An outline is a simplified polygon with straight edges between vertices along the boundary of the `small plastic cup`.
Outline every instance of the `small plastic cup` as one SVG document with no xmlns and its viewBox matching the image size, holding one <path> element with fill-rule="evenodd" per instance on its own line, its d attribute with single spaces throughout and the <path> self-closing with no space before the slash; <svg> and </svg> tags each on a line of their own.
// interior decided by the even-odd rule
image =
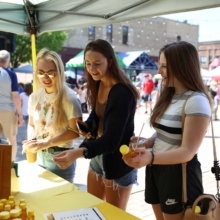
<svg viewBox="0 0 220 220">
<path fill-rule="evenodd" d="M 35 163 L 37 159 L 37 152 L 33 152 L 29 150 L 26 150 L 26 155 L 28 163 Z"/>
<path fill-rule="evenodd" d="M 138 147 L 136 148 L 143 147 L 144 147 L 144 145 L 146 141 L 145 139 L 140 139 L 137 144 L 137 142 L 133 143 L 130 143 L 130 147 L 131 146 L 134 148 Z"/>
</svg>

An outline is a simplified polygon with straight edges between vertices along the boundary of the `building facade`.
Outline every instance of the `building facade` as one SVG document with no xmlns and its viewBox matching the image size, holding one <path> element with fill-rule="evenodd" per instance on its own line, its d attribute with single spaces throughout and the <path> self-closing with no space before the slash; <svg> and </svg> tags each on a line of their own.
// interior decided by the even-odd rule
<svg viewBox="0 0 220 220">
<path fill-rule="evenodd" d="M 212 61 L 216 58 L 220 58 L 220 41 L 212 41 L 210 42 L 200 42 L 199 45 L 199 49 L 198 47 L 199 56 L 202 69 L 203 68 L 208 70 L 210 69 L 209 66 Z"/>
<path fill-rule="evenodd" d="M 116 52 L 141 51 L 145 51 L 156 63 L 158 60 L 158 55 L 160 48 L 166 44 L 174 41 L 181 40 L 187 41 L 193 44 L 198 49 L 198 25 L 192 25 L 185 22 L 179 22 L 172 20 L 159 17 L 152 18 L 144 18 L 132 20 L 127 21 L 118 23 L 100 26 L 93 26 L 86 28 L 65 31 L 69 34 L 69 39 L 65 41 L 64 45 L 64 49 L 61 53 L 62 58 L 65 63 L 77 54 L 72 54 L 71 58 L 69 53 L 65 58 L 65 51 L 70 51 L 69 48 L 75 48 L 83 50 L 87 44 L 89 42 L 100 38 L 109 41 Z"/>
</svg>

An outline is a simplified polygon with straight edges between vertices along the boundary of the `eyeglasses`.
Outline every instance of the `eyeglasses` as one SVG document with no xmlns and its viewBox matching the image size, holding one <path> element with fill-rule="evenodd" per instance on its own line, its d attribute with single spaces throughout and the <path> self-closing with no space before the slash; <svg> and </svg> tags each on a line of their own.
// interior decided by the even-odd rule
<svg viewBox="0 0 220 220">
<path fill-rule="evenodd" d="M 46 74 L 48 76 L 46 77 L 52 78 L 56 76 L 57 72 L 43 72 L 40 71 L 36 72 L 38 78 L 44 78 Z"/>
</svg>

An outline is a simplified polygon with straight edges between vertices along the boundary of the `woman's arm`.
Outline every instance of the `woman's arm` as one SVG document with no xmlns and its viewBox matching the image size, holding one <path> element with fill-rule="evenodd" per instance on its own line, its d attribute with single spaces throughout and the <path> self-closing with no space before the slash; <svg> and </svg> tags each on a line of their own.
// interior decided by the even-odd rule
<svg viewBox="0 0 220 220">
<path fill-rule="evenodd" d="M 64 144 L 71 141 L 76 138 L 79 137 L 79 134 L 67 128 L 63 133 L 56 136 L 46 141 L 41 141 L 33 140 L 26 142 L 25 141 L 24 151 L 28 148 L 32 150 L 33 152 L 37 152 L 35 151 L 46 149 L 52 146 L 58 146 L 62 144 Z M 78 120 L 82 120 L 82 118 L 80 117 L 78 118 L 73 118 L 68 121 L 68 126 L 72 128 L 74 130 L 78 131 L 76 124 L 77 119 Z M 33 119 L 31 119 L 29 125 L 31 125 Z"/>
<path fill-rule="evenodd" d="M 88 159 L 104 153 L 108 154 L 118 150 L 121 144 L 129 144 L 130 137 L 133 135 L 134 129 L 134 117 L 136 106 L 136 102 L 133 95 L 129 89 L 121 85 L 115 85 L 110 92 L 109 95 L 106 107 L 103 124 L 103 132 L 102 136 L 95 140 L 92 140 L 84 143 L 79 147 L 84 147 L 88 149 Z"/>
<path fill-rule="evenodd" d="M 196 153 L 203 140 L 209 124 L 209 118 L 201 116 L 191 116 L 185 118 L 184 129 L 181 146 L 178 148 L 164 152 L 159 152 L 154 154 L 154 164 L 177 164 L 186 162 L 191 160 Z M 134 158 L 127 158 L 123 157 L 123 159 L 128 166 L 139 168 L 150 164 L 152 160 L 152 156 L 151 152 L 146 149 L 142 148 L 137 148 L 133 150 L 139 153 L 139 155 Z"/>
</svg>

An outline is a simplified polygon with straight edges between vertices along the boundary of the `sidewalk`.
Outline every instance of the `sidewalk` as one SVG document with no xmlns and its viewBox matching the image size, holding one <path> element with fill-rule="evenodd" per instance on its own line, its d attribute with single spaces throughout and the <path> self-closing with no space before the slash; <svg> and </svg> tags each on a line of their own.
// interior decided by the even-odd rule
<svg viewBox="0 0 220 220">
<path fill-rule="evenodd" d="M 134 185 L 128 204 L 127 211 L 143 220 L 155 220 L 151 205 L 145 203 L 144 200 L 145 176 L 145 167 L 139 169 L 138 174 L 138 181 L 139 185 Z M 210 170 L 213 165 L 213 153 L 211 132 L 211 128 L 209 128 L 205 137 L 201 145 L 198 155 L 200 161 L 202 165 L 203 176 L 204 188 L 205 193 L 216 194 L 217 190 L 216 185 L 214 174 L 211 173 Z M 87 190 L 87 173 L 89 164 L 89 160 L 82 158 L 78 159 L 77 160 L 76 174 L 74 182 L 81 190 Z M 141 129 L 144 121 L 146 123 L 143 128 L 142 135 L 148 137 L 155 131 L 148 126 L 149 115 L 144 113 L 144 109 L 140 109 L 139 113 L 136 113 L 135 120 L 135 134 L 139 135 Z M 25 154 L 21 154 L 22 145 L 22 141 L 26 138 L 26 129 L 24 125 L 18 129 L 18 134 L 17 138 L 18 148 L 17 159 L 18 161 L 25 160 L 26 158 Z M 220 160 L 220 121 L 213 121 L 214 129 L 216 146 L 217 150 L 218 160 Z M 84 121 L 88 115 L 84 114 Z M 4 142 L 4 139 L 1 141 Z"/>
</svg>

